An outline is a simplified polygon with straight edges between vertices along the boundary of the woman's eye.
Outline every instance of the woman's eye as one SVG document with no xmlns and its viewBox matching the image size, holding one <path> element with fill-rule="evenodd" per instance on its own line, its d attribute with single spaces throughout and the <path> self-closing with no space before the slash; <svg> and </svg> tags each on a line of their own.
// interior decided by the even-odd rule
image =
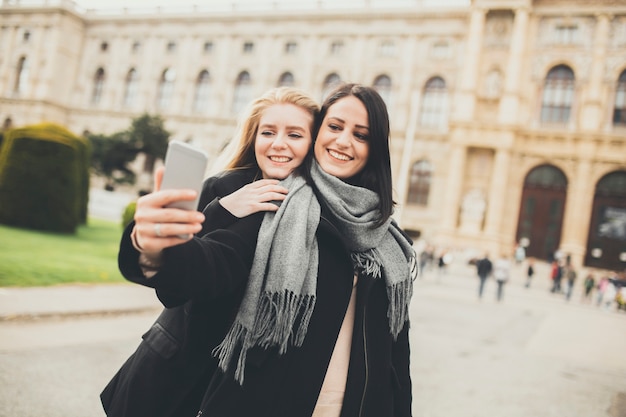
<svg viewBox="0 0 626 417">
<path fill-rule="evenodd" d="M 340 130 L 340 127 L 338 125 L 334 124 L 330 124 L 328 125 L 329 129 L 334 130 L 332 131 Z"/>
<path fill-rule="evenodd" d="M 367 141 L 368 139 L 368 135 L 356 132 L 354 135 L 358 140 L 363 141 Z"/>
<path fill-rule="evenodd" d="M 290 138 L 294 138 L 298 139 L 304 137 L 301 134 L 297 133 L 291 133 L 288 135 Z"/>
<path fill-rule="evenodd" d="M 260 134 L 263 136 L 269 136 L 273 135 L 273 132 L 271 131 L 262 131 Z"/>
</svg>

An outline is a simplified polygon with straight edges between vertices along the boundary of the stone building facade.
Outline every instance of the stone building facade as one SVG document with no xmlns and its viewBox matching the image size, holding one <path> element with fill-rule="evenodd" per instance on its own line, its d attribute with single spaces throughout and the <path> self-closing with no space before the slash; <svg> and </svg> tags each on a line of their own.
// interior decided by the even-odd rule
<svg viewBox="0 0 626 417">
<path fill-rule="evenodd" d="M 401 225 L 434 245 L 509 253 L 520 242 L 530 256 L 549 260 L 557 250 L 568 255 L 574 264 L 622 270 L 626 267 L 626 0 L 473 0 L 470 5 L 444 8 L 422 4 L 419 0 L 394 1 L 354 0 L 342 9 L 321 1 L 306 7 L 273 2 L 254 10 L 234 4 L 184 9 L 122 10 L 113 14 L 79 9 L 69 0 L 24 1 L 4 0 L 0 9 L 0 119 L 6 128 L 48 120 L 63 124 L 76 132 L 109 133 L 127 128 L 131 119 L 145 112 L 162 115 L 173 138 L 191 141 L 215 156 L 234 132 L 237 114 L 248 101 L 275 85 L 297 85 L 320 99 L 336 81 L 353 81 L 375 86 L 387 102 L 392 124 L 391 143 L 397 218 Z"/>
</svg>

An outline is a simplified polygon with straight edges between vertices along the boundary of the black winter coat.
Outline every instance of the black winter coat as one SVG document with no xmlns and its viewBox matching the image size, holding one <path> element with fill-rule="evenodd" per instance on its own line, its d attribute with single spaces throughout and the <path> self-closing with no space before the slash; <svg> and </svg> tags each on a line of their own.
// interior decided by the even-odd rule
<svg viewBox="0 0 626 417">
<path fill-rule="evenodd" d="M 120 267 L 125 277 L 132 281 L 155 288 L 159 298 L 167 308 L 184 308 L 187 313 L 183 322 L 172 324 L 185 326 L 180 339 L 171 336 L 181 331 L 150 330 L 142 345 L 156 341 L 156 351 L 165 350 L 173 360 L 163 356 L 162 360 L 170 363 L 170 371 L 181 363 L 193 374 L 182 390 L 177 379 L 170 380 L 171 390 L 159 385 L 159 392 L 152 392 L 149 386 L 129 402 L 149 402 L 167 394 L 177 398 L 175 409 L 183 409 L 186 401 L 195 403 L 197 393 L 210 378 L 198 416 L 244 416 L 275 417 L 310 416 L 315 405 L 352 290 L 353 274 L 349 254 L 337 230 L 322 217 L 317 235 L 320 250 L 317 295 L 317 301 L 304 343 L 300 348 L 291 348 L 282 356 L 274 350 L 253 349 L 249 352 L 244 385 L 239 387 L 230 374 L 225 375 L 215 367 L 215 360 L 209 357 L 211 348 L 221 341 L 234 317 L 248 277 L 263 213 L 258 213 L 234 222 L 225 228 L 210 232 L 185 244 L 167 250 L 164 255 L 165 265 L 159 273 L 146 280 L 137 266 L 137 256 L 127 236 L 123 239 L 120 254 Z M 384 282 L 368 277 L 359 277 L 354 332 L 342 417 L 363 416 L 411 416 L 411 382 L 409 374 L 408 323 L 395 342 L 390 334 L 387 313 L 388 302 Z M 220 212 L 219 202 L 210 212 Z M 166 335 L 152 338 L 150 332 Z M 179 352 L 187 352 L 185 358 L 181 359 Z M 171 345 L 179 348 L 163 349 Z"/>
</svg>

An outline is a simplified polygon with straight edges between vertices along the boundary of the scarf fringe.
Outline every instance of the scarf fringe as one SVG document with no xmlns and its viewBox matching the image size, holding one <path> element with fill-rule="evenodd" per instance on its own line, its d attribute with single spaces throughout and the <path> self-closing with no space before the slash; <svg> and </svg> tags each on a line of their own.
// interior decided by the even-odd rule
<svg viewBox="0 0 626 417">
<path fill-rule="evenodd" d="M 212 351 L 213 356 L 219 359 L 218 365 L 225 373 L 237 354 L 237 363 L 234 376 L 236 381 L 243 386 L 245 364 L 248 350 L 257 345 L 264 348 L 277 347 L 281 355 L 285 353 L 290 344 L 297 347 L 302 346 L 315 305 L 316 297 L 308 295 L 298 295 L 290 291 L 286 291 L 279 293 L 265 293 L 261 299 L 255 320 L 254 333 L 235 320 L 224 340 Z M 294 323 L 298 320 L 297 326 L 294 330 Z M 235 351 L 240 347 L 239 354 Z"/>
<path fill-rule="evenodd" d="M 412 279 L 408 279 L 387 287 L 387 293 L 389 301 L 389 306 L 387 315 L 389 320 L 390 331 L 395 341 L 397 337 L 404 327 L 405 323 L 409 321 L 409 308 L 413 290 Z"/>
<path fill-rule="evenodd" d="M 381 276 L 381 266 L 380 255 L 375 247 L 362 252 L 352 252 L 351 255 L 352 262 L 356 272 L 361 274 L 378 278 Z"/>
</svg>

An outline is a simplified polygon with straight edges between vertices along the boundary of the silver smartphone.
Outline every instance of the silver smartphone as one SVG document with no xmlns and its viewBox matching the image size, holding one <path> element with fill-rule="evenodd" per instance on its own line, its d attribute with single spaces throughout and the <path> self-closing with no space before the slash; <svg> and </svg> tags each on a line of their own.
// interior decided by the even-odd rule
<svg viewBox="0 0 626 417">
<path fill-rule="evenodd" d="M 199 148 L 178 140 L 173 140 L 169 142 L 165 160 L 165 169 L 161 186 L 161 190 L 170 189 L 189 189 L 196 190 L 198 194 L 197 198 L 193 201 L 186 200 L 172 203 L 167 207 L 172 207 L 189 210 L 197 210 L 201 191 L 208 160 L 208 156 L 206 152 Z"/>
</svg>

